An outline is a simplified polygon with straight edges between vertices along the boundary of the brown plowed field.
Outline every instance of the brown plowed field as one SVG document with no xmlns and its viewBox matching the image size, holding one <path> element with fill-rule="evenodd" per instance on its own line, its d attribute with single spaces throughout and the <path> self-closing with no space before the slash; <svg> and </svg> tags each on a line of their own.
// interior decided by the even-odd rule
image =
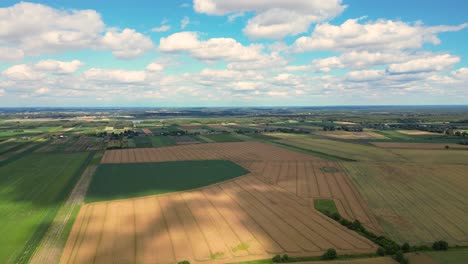
<svg viewBox="0 0 468 264">
<path fill-rule="evenodd" d="M 339 166 L 335 163 L 265 144 L 248 142 L 203 144 L 149 149 L 116 150 L 106 151 L 102 162 L 147 162 L 179 160 L 230 159 L 251 170 L 250 174 L 236 179 L 190 191 L 122 200 L 88 204 L 82 207 L 67 243 L 60 263 L 172 263 L 183 260 L 194 262 L 222 263 L 267 258 L 273 255 L 286 253 L 299 256 L 321 254 L 331 246 L 341 253 L 375 253 L 376 245 L 312 209 L 314 197 L 326 197 L 335 199 L 337 206 L 351 217 L 356 217 L 372 227 L 374 221 L 366 206 Z M 333 173 L 322 172 L 321 167 L 335 167 L 340 171 Z"/>
</svg>

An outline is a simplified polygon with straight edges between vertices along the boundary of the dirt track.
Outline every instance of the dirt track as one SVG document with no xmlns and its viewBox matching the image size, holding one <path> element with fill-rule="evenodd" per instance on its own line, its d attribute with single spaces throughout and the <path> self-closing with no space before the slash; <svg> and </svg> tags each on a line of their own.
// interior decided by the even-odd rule
<svg viewBox="0 0 468 264">
<path fill-rule="evenodd" d="M 317 158 L 261 143 L 241 142 L 191 145 L 150 149 L 115 150 L 107 151 L 102 162 L 136 162 L 208 159 L 231 159 L 253 172 L 233 180 L 191 191 L 84 205 L 72 230 L 60 263 L 170 263 L 183 260 L 198 262 L 221 263 L 254 259 L 268 258 L 275 254 L 287 253 L 291 255 L 319 255 L 332 246 L 342 253 L 366 253 L 375 251 L 376 246 L 366 239 L 347 229 L 312 209 L 313 197 L 330 197 L 335 199 L 340 209 L 351 217 L 357 217 L 372 226 L 373 221 L 361 199 L 343 173 L 323 173 L 321 167 L 336 167 L 340 169 L 337 164 Z"/>
</svg>

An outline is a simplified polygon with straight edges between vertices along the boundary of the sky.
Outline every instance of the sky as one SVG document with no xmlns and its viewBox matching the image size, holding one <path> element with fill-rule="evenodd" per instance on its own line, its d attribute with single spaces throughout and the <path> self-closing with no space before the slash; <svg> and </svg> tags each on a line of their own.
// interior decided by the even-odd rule
<svg viewBox="0 0 468 264">
<path fill-rule="evenodd" d="M 456 0 L 397 0 L 389 1 L 361 0 L 192 0 L 141 0 L 137 1 L 55 0 L 26 2 L 2 0 L 0 4 L 0 107 L 48 106 L 53 107 L 119 106 L 154 107 L 228 106 L 313 106 L 336 105 L 451 105 L 468 104 L 468 1 Z"/>
</svg>

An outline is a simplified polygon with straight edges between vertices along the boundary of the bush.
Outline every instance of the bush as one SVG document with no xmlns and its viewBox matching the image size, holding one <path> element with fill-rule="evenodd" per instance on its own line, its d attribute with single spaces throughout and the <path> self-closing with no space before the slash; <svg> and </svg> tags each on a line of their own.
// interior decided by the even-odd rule
<svg viewBox="0 0 468 264">
<path fill-rule="evenodd" d="M 331 248 L 327 250 L 321 257 L 322 260 L 332 260 L 337 258 L 337 253 L 335 249 Z"/>
<path fill-rule="evenodd" d="M 397 251 L 394 257 L 394 258 L 397 262 L 401 263 L 402 260 L 403 262 L 404 257 L 403 252 L 400 250 L 401 251 Z"/>
<path fill-rule="evenodd" d="M 276 255 L 272 258 L 273 262 L 278 263 L 282 262 L 281 256 L 280 255 Z"/>
<path fill-rule="evenodd" d="M 178 262 L 178 264 L 190 264 L 190 262 L 186 260 Z"/>
<path fill-rule="evenodd" d="M 442 240 L 434 242 L 432 248 L 435 250 L 447 250 L 448 248 L 448 243 L 445 241 Z"/>
<path fill-rule="evenodd" d="M 289 260 L 289 256 L 286 254 L 284 254 L 282 258 L 283 263 L 284 262 L 287 262 Z"/>
<path fill-rule="evenodd" d="M 401 248 L 402 249 L 404 253 L 406 253 L 410 251 L 410 247 L 409 242 L 408 244 L 407 242 L 403 244 Z"/>
<path fill-rule="evenodd" d="M 381 247 L 379 247 L 376 252 L 376 254 L 380 256 L 384 256 L 385 254 L 385 249 Z"/>
</svg>

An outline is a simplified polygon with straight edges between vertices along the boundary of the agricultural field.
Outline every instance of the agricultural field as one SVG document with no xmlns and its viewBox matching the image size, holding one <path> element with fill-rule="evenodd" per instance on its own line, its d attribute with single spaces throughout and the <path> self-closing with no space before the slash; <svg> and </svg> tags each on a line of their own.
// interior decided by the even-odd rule
<svg viewBox="0 0 468 264">
<path fill-rule="evenodd" d="M 447 145 L 449 149 L 463 149 L 468 150 L 468 145 L 454 144 L 431 143 L 410 143 L 406 142 L 402 143 L 398 142 L 373 142 L 372 144 L 378 147 L 384 148 L 405 149 L 414 149 L 443 150 L 447 149 Z"/>
<path fill-rule="evenodd" d="M 175 140 L 171 137 L 167 136 L 152 136 L 154 137 L 150 137 L 151 141 L 153 147 L 158 147 L 171 146 L 176 144 Z"/>
<path fill-rule="evenodd" d="M 444 252 L 428 252 L 427 255 L 428 255 L 438 263 L 441 264 L 464 264 L 468 263 L 468 250 L 461 250 L 453 249 L 455 250 L 451 250 Z"/>
<path fill-rule="evenodd" d="M 248 137 L 250 137 L 257 140 L 262 140 L 266 141 L 273 140 L 277 140 L 281 139 L 267 134 L 257 134 L 253 133 L 255 134 L 248 134 Z"/>
<path fill-rule="evenodd" d="M 182 136 L 175 136 L 174 139 L 177 145 L 193 144 L 197 144 L 201 142 L 197 140 L 196 137 L 185 135 Z"/>
<path fill-rule="evenodd" d="M 25 261 L 54 217 L 60 203 L 66 196 L 73 186 L 89 153 L 57 154 L 38 154 L 32 153 L 4 165 L 0 165 L 0 216 L 0 234 L 0 263 L 15 263 Z"/>
<path fill-rule="evenodd" d="M 330 137 L 341 139 L 349 139 L 353 140 L 366 139 L 366 140 L 373 139 L 388 139 L 388 138 L 381 134 L 377 133 L 373 131 L 366 130 L 362 132 L 351 132 L 340 130 L 337 130 L 333 131 L 318 131 L 313 133 L 315 134 Z"/>
<path fill-rule="evenodd" d="M 98 167 L 94 175 L 86 197 L 86 202 L 121 199 L 167 193 L 198 188 L 234 178 L 248 173 L 247 170 L 232 162 L 223 160 L 204 160 L 202 161 L 180 161 L 149 163 L 136 163 L 104 164 Z"/>
<path fill-rule="evenodd" d="M 392 149 L 391 152 L 399 156 L 408 161 L 429 164 L 437 163 L 446 164 L 468 164 L 468 150 L 435 150 L 413 149 Z"/>
<path fill-rule="evenodd" d="M 408 135 L 439 135 L 441 134 L 426 131 L 416 130 L 397 130 L 397 132 L 402 133 Z"/>
<path fill-rule="evenodd" d="M 463 140 L 459 137 L 448 136 L 443 134 L 433 133 L 424 133 L 424 131 L 418 131 L 410 132 L 406 131 L 402 132 L 394 130 L 383 130 L 378 132 L 392 141 L 399 142 L 427 143 L 451 143 L 456 144 Z"/>
<path fill-rule="evenodd" d="M 342 142 L 325 139 L 319 139 L 303 135 L 282 134 L 275 133 L 271 135 L 282 139 L 276 141 L 276 142 L 317 152 L 340 158 L 351 160 L 366 161 L 402 161 L 401 157 L 387 150 L 370 145 Z"/>
<path fill-rule="evenodd" d="M 341 253 L 367 253 L 375 251 L 377 246 L 356 233 L 349 230 L 313 209 L 314 189 L 315 182 L 307 180 L 305 169 L 312 175 L 309 179 L 328 181 L 322 173 L 321 167 L 337 167 L 327 178 L 340 185 L 341 190 L 321 186 L 317 193 L 322 197 L 355 197 L 339 208 L 361 217 L 366 213 L 357 211 L 365 209 L 359 194 L 348 185 L 349 181 L 342 179 L 340 166 L 318 158 L 255 142 L 234 142 L 176 146 L 163 148 L 110 150 L 104 154 L 101 166 L 112 165 L 133 165 L 151 166 L 149 162 L 158 162 L 184 160 L 231 160 L 252 172 L 248 175 L 194 190 L 113 201 L 105 201 L 87 204 L 81 209 L 68 240 L 60 263 L 87 263 L 92 260 L 96 263 L 108 263 L 118 259 L 126 263 L 165 263 L 181 261 L 220 263 L 268 258 L 275 254 L 284 253 L 300 256 L 320 255 L 326 248 L 334 247 Z M 310 182 L 305 189 L 297 185 L 296 177 L 301 183 Z M 271 177 L 280 179 L 275 182 L 266 171 L 274 172 Z M 297 195 L 298 190 L 303 197 Z M 287 188 L 283 186 L 297 186 Z"/>
<path fill-rule="evenodd" d="M 235 135 L 231 134 L 212 134 L 208 135 L 205 135 L 202 137 L 207 138 L 215 142 L 237 142 L 242 141 L 240 138 Z"/>
<path fill-rule="evenodd" d="M 467 208 L 468 200 L 468 182 L 466 178 L 468 169 L 466 165 L 424 163 L 395 163 L 381 162 L 377 163 L 363 162 L 343 162 L 344 166 L 382 227 L 389 236 L 395 240 L 402 242 L 408 241 L 414 244 L 423 244 L 438 240 L 445 240 L 452 244 L 468 244 L 468 212 Z"/>
</svg>

